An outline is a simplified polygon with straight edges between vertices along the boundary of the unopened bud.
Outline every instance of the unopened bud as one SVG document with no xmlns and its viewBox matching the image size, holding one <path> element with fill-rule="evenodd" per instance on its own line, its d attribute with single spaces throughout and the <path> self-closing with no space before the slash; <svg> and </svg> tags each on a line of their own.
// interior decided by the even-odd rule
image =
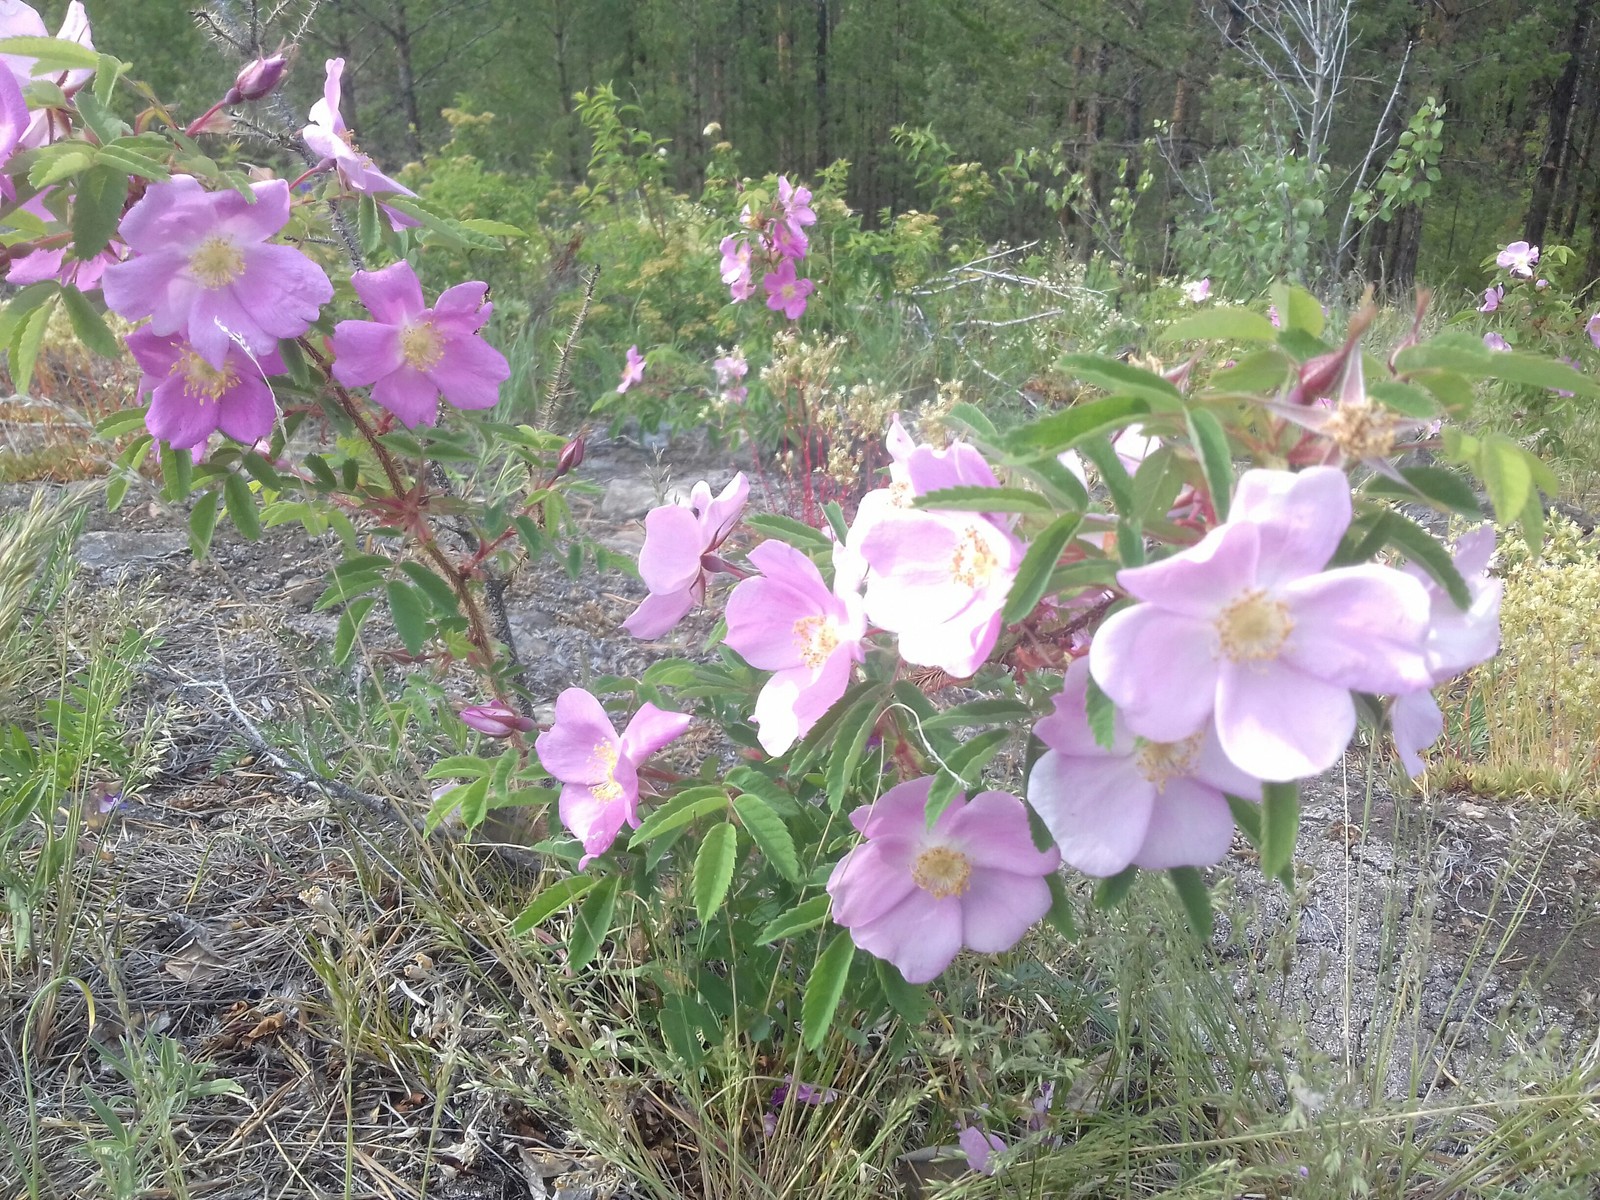
<svg viewBox="0 0 1600 1200">
<path fill-rule="evenodd" d="M 581 465 L 585 458 L 586 440 L 581 434 L 566 443 L 561 450 L 556 465 L 556 477 L 558 478 L 571 472 Z"/>
<path fill-rule="evenodd" d="M 259 58 L 245 66 L 238 74 L 234 85 L 225 98 L 225 103 L 232 104 L 258 101 L 267 97 L 277 88 L 288 67 L 288 56 L 280 52 L 269 57 Z"/>
<path fill-rule="evenodd" d="M 490 737 L 503 738 L 510 736 L 514 732 L 528 732 L 534 728 L 534 721 L 501 704 L 487 704 L 467 707 L 461 710 L 460 715 L 463 722 L 473 729 Z"/>
</svg>

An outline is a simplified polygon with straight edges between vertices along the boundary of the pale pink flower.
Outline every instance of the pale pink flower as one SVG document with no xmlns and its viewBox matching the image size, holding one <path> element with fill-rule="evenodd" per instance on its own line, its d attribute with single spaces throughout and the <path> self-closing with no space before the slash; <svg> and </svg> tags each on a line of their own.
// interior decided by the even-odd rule
<svg viewBox="0 0 1600 1200">
<path fill-rule="evenodd" d="M 152 435 L 175 448 L 202 452 L 211 434 L 219 429 L 238 442 L 250 445 L 271 433 L 276 414 L 274 396 L 264 376 L 285 370 L 276 348 L 262 355 L 252 355 L 230 341 L 221 366 L 212 366 L 194 347 L 175 334 L 161 335 L 148 325 L 130 332 L 125 341 L 141 370 L 139 392 L 151 395 L 146 425 Z"/>
<path fill-rule="evenodd" d="M 184 335 L 207 362 L 220 370 L 236 337 L 258 356 L 275 350 L 280 339 L 298 337 L 308 329 L 334 291 L 324 271 L 297 249 L 268 241 L 289 221 L 290 200 L 287 182 L 279 180 L 251 184 L 254 202 L 232 189 L 208 193 L 194 177 L 181 175 L 152 185 L 124 217 L 119 229 L 132 257 L 104 268 L 102 283 L 107 306 L 130 321 L 149 316 L 153 333 Z"/>
<path fill-rule="evenodd" d="M 370 386 L 373 401 L 396 415 L 408 429 L 436 423 L 440 397 L 457 409 L 488 409 L 498 402 L 500 385 L 511 375 L 508 361 L 479 334 L 492 313 L 484 282 L 459 283 L 443 292 L 433 308 L 427 308 L 420 282 L 410 264 L 403 260 L 378 271 L 353 273 L 354 289 L 375 320 L 345 320 L 336 324 L 331 342 L 335 356 L 333 376 L 346 387 Z"/>
<path fill-rule="evenodd" d="M 813 292 L 815 285 L 811 279 L 797 279 L 793 261 L 785 258 L 775 270 L 766 274 L 763 279 L 763 286 L 767 294 L 767 308 L 781 312 L 790 320 L 798 320 L 805 312 L 809 295 Z"/>
<path fill-rule="evenodd" d="M 804 241 L 802 228 L 816 223 L 816 216 L 811 206 L 812 192 L 805 187 L 791 185 L 785 175 L 778 178 L 778 197 L 782 222 Z"/>
<path fill-rule="evenodd" d="M 624 825 L 640 826 L 638 765 L 683 733 L 692 721 L 691 715 L 665 711 L 645 702 L 619 737 L 599 700 L 581 688 L 567 688 L 557 698 L 553 725 L 535 740 L 535 750 L 545 769 L 564 785 L 557 805 L 562 823 L 582 843 L 585 853 L 579 869 L 610 848 Z"/>
<path fill-rule="evenodd" d="M 1125 468 L 1132 474 L 1143 460 L 1160 449 L 1163 443 L 1161 438 L 1147 433 L 1143 425 L 1137 423 L 1127 427 L 1118 433 L 1113 440 L 1113 448 Z"/>
<path fill-rule="evenodd" d="M 1491 313 L 1497 311 L 1504 297 L 1504 284 L 1496 284 L 1486 289 L 1484 293 L 1484 303 L 1476 310 L 1483 313 Z"/>
<path fill-rule="evenodd" d="M 1523 278 L 1533 277 L 1533 266 L 1539 262 L 1539 248 L 1531 245 L 1526 241 L 1520 240 L 1509 244 L 1498 253 L 1496 261 L 1499 266 L 1514 275 Z"/>
<path fill-rule="evenodd" d="M 732 301 L 736 303 L 744 301 L 753 293 L 755 287 L 751 264 L 752 246 L 747 238 L 731 235 L 723 239 L 720 245 L 721 259 L 720 272 L 723 283 L 729 287 Z"/>
<path fill-rule="evenodd" d="M 346 191 L 380 197 L 387 194 L 416 196 L 412 191 L 378 170 L 371 158 L 356 148 L 352 134 L 341 114 L 343 57 L 326 60 L 326 75 L 323 99 L 315 103 L 309 111 L 310 124 L 301 131 L 301 136 L 313 153 L 321 158 L 321 167 L 334 169 Z M 378 202 L 395 230 L 417 226 L 418 220 L 385 204 Z"/>
<path fill-rule="evenodd" d="M 1047 877 L 1057 870 L 1061 858 L 1055 848 L 1041 852 L 1034 847 L 1024 806 L 1015 796 L 996 791 L 980 793 L 969 802 L 958 794 L 929 829 L 925 813 L 934 778 L 929 776 L 897 784 L 872 803 L 854 810 L 849 820 L 866 841 L 856 846 L 836 865 L 827 884 L 834 921 L 848 929 L 856 946 L 893 964 L 910 984 L 927 983 L 939 975 L 963 947 L 989 955 L 1010 949 L 1051 907 Z"/>
<path fill-rule="evenodd" d="M 47 75 L 36 74 L 37 60 L 34 56 L 6 54 L 1 56 L 18 86 L 23 89 L 38 79 L 49 79 L 70 99 L 92 76 L 94 71 L 78 68 Z M 70 131 L 70 109 L 45 106 L 32 114 L 19 140 L 23 149 L 34 149 L 64 137 Z M 38 11 L 21 0 L 0 0 L 0 38 L 50 36 Z M 86 11 L 79 0 L 71 0 L 56 38 L 93 49 L 90 27 Z"/>
<path fill-rule="evenodd" d="M 1203 302 L 1209 297 L 1211 289 L 1211 281 L 1207 277 L 1196 281 L 1191 281 L 1183 284 L 1181 290 L 1185 301 L 1192 304 L 1199 304 Z"/>
<path fill-rule="evenodd" d="M 865 660 L 861 643 L 867 629 L 860 599 L 852 592 L 829 588 L 812 560 L 795 548 L 771 539 L 758 545 L 747 558 L 761 574 L 741 581 L 734 587 L 726 606 L 726 644 L 756 668 L 775 672 L 759 693 L 753 713 L 762 747 L 772 756 L 781 755 L 808 731 L 847 689 L 854 663 Z"/>
<path fill-rule="evenodd" d="M 1500 641 L 1500 612 L 1504 583 L 1488 574 L 1489 563 L 1494 551 L 1495 533 L 1492 525 L 1486 524 L 1459 538 L 1453 555 L 1454 565 L 1466 584 L 1471 602 L 1463 611 L 1428 573 L 1410 562 L 1400 569 L 1420 581 L 1430 600 L 1430 622 L 1424 648 L 1430 679 L 1429 687 L 1396 696 L 1390 721 L 1397 750 L 1409 775 L 1418 776 L 1424 768 L 1419 754 L 1443 732 L 1443 717 L 1430 690 L 1498 653 Z"/>
<path fill-rule="evenodd" d="M 1511 347 L 1503 336 L 1495 331 L 1489 331 L 1483 335 L 1483 344 L 1492 351 L 1501 352 L 1510 351 Z"/>
<path fill-rule="evenodd" d="M 1600 349 L 1600 311 L 1588 318 L 1585 329 L 1596 349 Z"/>
<path fill-rule="evenodd" d="M 119 239 L 112 238 L 106 248 L 86 261 L 76 257 L 76 248 L 62 241 L 60 237 L 51 237 L 58 244 L 45 246 L 20 255 L 11 262 L 6 274 L 6 281 L 14 285 L 23 286 L 49 279 L 74 287 L 87 294 L 98 288 L 105 268 L 122 260 L 127 249 Z M 48 208 L 46 202 L 54 189 L 46 188 L 18 206 L 19 210 L 30 214 L 66 233 L 67 231 Z M 8 75 L 0 70 L 0 93 L 4 92 Z M 0 174 L 0 192 L 9 186 L 9 179 Z"/>
<path fill-rule="evenodd" d="M 712 364 L 717 380 L 718 386 L 724 388 L 746 377 L 748 370 L 748 363 L 742 350 L 737 348 L 714 359 Z"/>
<path fill-rule="evenodd" d="M 1550 285 L 1548 280 L 1540 277 L 1535 283 L 1536 290 L 1546 290 Z"/>
<path fill-rule="evenodd" d="M 535 722 L 503 704 L 492 703 L 465 707 L 459 713 L 461 720 L 470 728 L 489 737 L 506 738 L 514 732 L 530 732 L 534 727 Z"/>
<path fill-rule="evenodd" d="M 634 385 L 642 382 L 645 368 L 645 360 L 636 344 L 631 345 L 626 355 L 625 366 L 619 383 L 615 390 L 619 394 L 625 393 Z"/>
<path fill-rule="evenodd" d="M 1278 311 L 1275 305 L 1269 305 L 1267 313 L 1271 326 L 1276 329 L 1281 327 L 1281 319 Z"/>
<path fill-rule="evenodd" d="M 1259 802 L 1261 783 L 1236 767 L 1222 751 L 1213 722 L 1207 721 L 1202 731 L 1174 743 L 1133 738 L 1119 715 L 1114 718 L 1112 743 L 1108 748 L 1097 743 L 1087 716 L 1088 661 L 1079 658 L 1068 669 L 1053 712 L 1035 725 L 1035 733 L 1047 749 L 1028 774 L 1027 801 L 1049 830 L 1066 863 L 1091 876 L 1112 876 L 1132 865 L 1147 869 L 1210 865 L 1223 859 L 1231 844 L 1234 824 L 1226 793 Z"/>
<path fill-rule="evenodd" d="M 1236 766 L 1257 779 L 1283 781 L 1316 774 L 1335 763 L 1354 732 L 1357 717 L 1351 691 L 1398 694 L 1430 685 L 1423 647 L 1429 623 L 1429 597 L 1418 580 L 1390 568 L 1370 564 L 1325 570 L 1352 517 L 1349 483 L 1342 471 L 1327 466 L 1299 472 L 1249 470 L 1238 483 L 1230 519 L 1195 546 L 1153 564 L 1120 572 L 1118 582 L 1139 602 L 1108 617 L 1094 638 L 1090 658 L 1094 678 L 1118 707 L 1131 732 L 1156 742 L 1180 742 L 1203 731 L 1214 718 L 1222 748 Z"/>
<path fill-rule="evenodd" d="M 1007 1149 L 1007 1143 L 1000 1135 L 986 1132 L 975 1125 L 967 1125 L 959 1132 L 957 1141 L 966 1158 L 969 1169 L 976 1173 L 991 1177 L 996 1172 L 992 1160 L 994 1155 Z"/>
<path fill-rule="evenodd" d="M 809 248 L 809 240 L 802 229 L 783 221 L 773 223 L 769 231 L 768 238 L 772 252 L 783 258 L 798 260 L 805 258 Z"/>
<path fill-rule="evenodd" d="M 632 636 L 643 639 L 658 638 L 673 628 L 705 596 L 710 570 L 720 568 L 714 554 L 736 525 L 749 495 L 749 483 L 742 471 L 713 499 L 709 484 L 702 480 L 692 489 L 688 504 L 658 505 L 645 519 L 645 540 L 638 559 L 639 574 L 650 593 L 622 625 Z"/>
</svg>

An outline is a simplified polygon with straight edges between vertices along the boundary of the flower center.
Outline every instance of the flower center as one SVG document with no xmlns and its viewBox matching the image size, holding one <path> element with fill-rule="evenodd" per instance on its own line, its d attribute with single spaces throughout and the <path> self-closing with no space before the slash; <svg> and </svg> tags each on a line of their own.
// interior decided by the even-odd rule
<svg viewBox="0 0 1600 1200">
<path fill-rule="evenodd" d="M 171 374 L 182 374 L 184 393 L 201 404 L 218 401 L 234 387 L 237 381 L 236 368 L 231 358 L 225 359 L 223 367 L 219 369 L 206 362 L 198 353 L 188 349 L 173 365 Z"/>
<path fill-rule="evenodd" d="M 231 239 L 221 235 L 215 235 L 203 241 L 190 257 L 189 264 L 191 273 L 207 288 L 219 288 L 233 283 L 239 279 L 245 269 L 244 255 Z"/>
<path fill-rule="evenodd" d="M 1341 404 L 1330 414 L 1321 431 L 1333 441 L 1348 458 L 1357 459 L 1385 456 L 1391 452 L 1396 438 L 1396 422 L 1392 415 L 1364 400 L 1358 403 Z"/>
<path fill-rule="evenodd" d="M 422 321 L 404 327 L 400 335 L 402 355 L 408 366 L 421 371 L 430 370 L 438 364 L 444 355 L 444 340 L 431 321 Z"/>
<path fill-rule="evenodd" d="M 972 867 L 970 860 L 958 850 L 945 846 L 936 846 L 925 850 L 913 861 L 911 871 L 914 883 L 936 899 L 964 895 L 969 885 Z"/>
<path fill-rule="evenodd" d="M 793 627 L 799 655 L 803 664 L 812 669 L 818 669 L 824 664 L 838 646 L 840 641 L 836 628 L 824 616 L 810 615 L 797 620 Z"/>
<path fill-rule="evenodd" d="M 1252 589 L 1242 594 L 1220 614 L 1216 625 L 1224 656 L 1235 662 L 1259 661 L 1275 658 L 1294 627 L 1286 606 L 1260 589 Z"/>
<path fill-rule="evenodd" d="M 1139 772 L 1160 791 L 1164 791 L 1166 784 L 1172 779 L 1190 775 L 1199 750 L 1202 735 L 1197 734 L 1179 742 L 1143 742 L 1135 753 L 1135 765 Z"/>
<path fill-rule="evenodd" d="M 911 509 L 914 498 L 912 485 L 907 481 L 901 480 L 892 482 L 888 485 L 889 501 L 893 507 Z"/>
<path fill-rule="evenodd" d="M 604 804 L 613 804 L 623 799 L 624 794 L 622 785 L 615 778 L 615 770 L 618 760 L 618 749 L 606 741 L 595 745 L 592 755 L 592 760 L 600 765 L 605 773 L 605 777 L 601 782 L 591 785 L 591 793 Z"/>
<path fill-rule="evenodd" d="M 975 527 L 969 525 L 958 542 L 951 558 L 951 574 L 953 579 L 964 586 L 976 589 L 987 585 L 998 567 L 998 561 L 990 548 L 980 537 Z"/>
</svg>

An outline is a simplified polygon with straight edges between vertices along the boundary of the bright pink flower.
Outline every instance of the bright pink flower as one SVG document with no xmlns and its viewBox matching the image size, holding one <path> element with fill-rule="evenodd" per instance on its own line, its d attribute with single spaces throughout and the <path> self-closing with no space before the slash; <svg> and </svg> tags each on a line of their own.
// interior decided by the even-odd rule
<svg viewBox="0 0 1600 1200">
<path fill-rule="evenodd" d="M 20 85 L 10 71 L 0 70 L 0 166 L 4 165 L 18 148 L 28 127 L 30 117 Z M 9 176 L 3 176 L 0 181 L 8 198 L 15 193 Z"/>
<path fill-rule="evenodd" d="M 309 113 L 311 123 L 302 130 L 302 137 L 312 152 L 321 157 L 323 166 L 335 170 L 346 190 L 376 197 L 390 193 L 413 197 L 415 193 L 378 170 L 371 159 L 354 145 L 353 137 L 340 112 L 344 58 L 326 60 L 326 75 L 323 99 L 312 106 Z M 417 226 L 418 221 L 414 218 L 379 202 L 394 229 Z"/>
<path fill-rule="evenodd" d="M 721 240 L 720 248 L 722 257 L 720 271 L 722 281 L 729 286 L 732 302 L 743 302 L 753 293 L 754 285 L 751 262 L 752 248 L 748 238 L 730 235 Z"/>
<path fill-rule="evenodd" d="M 1007 1149 L 1007 1143 L 1000 1135 L 986 1132 L 977 1126 L 969 1125 L 959 1131 L 957 1141 L 966 1158 L 969 1169 L 976 1173 L 991 1177 L 996 1172 L 992 1160 L 994 1155 Z"/>
<path fill-rule="evenodd" d="M 256 357 L 230 341 L 221 368 L 211 365 L 194 347 L 177 336 L 157 334 L 149 325 L 130 332 L 125 341 L 141 370 L 139 393 L 149 393 L 151 398 L 145 424 L 152 435 L 177 449 L 202 450 L 211 434 L 219 429 L 234 439 L 249 446 L 270 433 L 277 413 L 272 392 L 264 376 L 285 370 L 276 348 Z"/>
<path fill-rule="evenodd" d="M 1498 652 L 1500 641 L 1500 611 L 1504 584 L 1487 573 L 1495 542 L 1494 526 L 1486 524 L 1458 539 L 1453 562 L 1466 584 L 1471 602 L 1465 611 L 1457 606 L 1442 587 L 1417 565 L 1409 563 L 1400 569 L 1419 580 L 1430 600 L 1430 622 L 1424 648 L 1430 679 L 1429 687 L 1396 696 L 1390 717 L 1396 749 L 1409 775 L 1416 776 L 1424 769 L 1420 755 L 1443 732 L 1443 718 L 1430 689 L 1489 659 Z"/>
<path fill-rule="evenodd" d="M 1183 284 L 1181 289 L 1185 301 L 1194 304 L 1202 303 L 1208 298 L 1211 290 L 1211 282 L 1208 277 L 1196 281 L 1191 281 Z"/>
<path fill-rule="evenodd" d="M 806 310 L 808 297 L 816 286 L 811 279 L 797 279 L 793 261 L 785 258 L 775 270 L 764 275 L 763 286 L 767 294 L 767 308 L 781 312 L 790 320 L 798 320 Z"/>
<path fill-rule="evenodd" d="M 1493 351 L 1500 352 L 1510 351 L 1511 347 L 1500 333 L 1493 330 L 1484 334 L 1483 339 L 1484 345 Z"/>
<path fill-rule="evenodd" d="M 558 806 L 562 824 L 579 839 L 585 850 L 580 869 L 611 847 L 624 824 L 636 828 L 640 825 L 638 765 L 683 733 L 692 720 L 691 715 L 661 710 L 649 702 L 642 705 L 619 737 L 599 700 L 581 688 L 567 688 L 557 697 L 553 726 L 537 738 L 534 747 L 546 771 L 564 784 Z"/>
<path fill-rule="evenodd" d="M 114 238 L 105 249 L 86 262 L 75 257 L 75 248 L 65 244 L 33 250 L 11 261 L 5 280 L 14 285 L 23 286 L 49 279 L 75 287 L 81 292 L 88 293 L 98 288 L 105 268 L 123 259 L 126 248 L 120 240 Z M 47 188 L 17 207 L 47 223 L 60 224 L 45 204 L 53 189 Z M 8 75 L 0 71 L 0 93 L 4 92 Z M 0 192 L 10 182 L 0 176 Z"/>
<path fill-rule="evenodd" d="M 1066 863 L 1091 876 L 1112 876 L 1133 865 L 1148 869 L 1209 865 L 1222 860 L 1231 843 L 1234 824 L 1225 794 L 1260 801 L 1261 784 L 1234 765 L 1222 751 L 1213 723 L 1182 741 L 1167 743 L 1134 739 L 1118 716 L 1110 748 L 1098 744 L 1087 717 L 1088 661 L 1079 659 L 1069 667 L 1052 714 L 1037 723 L 1035 733 L 1048 749 L 1036 762 L 1028 778 L 1027 801 L 1048 828 Z"/>
<path fill-rule="evenodd" d="M 1281 319 L 1278 311 L 1275 305 L 1269 305 L 1267 313 L 1271 326 L 1276 329 L 1281 327 Z"/>
<path fill-rule="evenodd" d="M 1587 333 L 1596 349 L 1600 349 L 1600 311 L 1590 317 L 1585 327 Z"/>
<path fill-rule="evenodd" d="M 498 738 L 507 738 L 514 732 L 528 732 L 534 728 L 534 722 L 503 704 L 496 703 L 464 707 L 460 712 L 460 718 L 468 727 L 487 736 Z"/>
<path fill-rule="evenodd" d="M 1046 878 L 1060 866 L 1056 849 L 1041 852 L 1034 847 L 1024 806 L 1016 797 L 996 790 L 977 794 L 970 803 L 958 794 L 929 829 L 925 814 L 933 776 L 903 782 L 851 814 L 851 822 L 864 839 L 835 866 L 828 883 L 834 922 L 849 929 L 856 946 L 895 965 L 910 984 L 929 983 L 947 967 L 962 947 L 990 955 L 1009 949 L 1050 909 L 1051 897 Z"/>
<path fill-rule="evenodd" d="M 762 688 L 753 711 L 761 745 L 771 755 L 781 755 L 813 726 L 848 687 L 853 663 L 865 660 L 861 642 L 866 629 L 860 598 L 848 591 L 841 595 L 827 586 L 815 564 L 803 553 L 779 541 L 765 541 L 749 553 L 749 561 L 762 574 L 741 581 L 733 590 L 726 607 L 727 632 L 725 642 L 755 668 L 776 672 Z"/>
<path fill-rule="evenodd" d="M 802 228 L 816 223 L 816 216 L 811 206 L 812 192 L 805 187 L 791 185 L 786 176 L 780 176 L 778 182 L 778 196 L 782 222 L 804 242 Z"/>
<path fill-rule="evenodd" d="M 7 54 L 1 56 L 17 84 L 24 89 L 37 79 L 48 79 L 70 97 L 92 77 L 93 71 L 81 68 L 58 72 L 52 75 L 35 74 L 38 59 L 31 56 Z M 43 108 L 33 113 L 21 137 L 21 146 L 26 149 L 35 149 L 65 136 L 70 130 L 69 110 L 61 108 Z M 0 38 L 50 36 L 39 13 L 30 5 L 17 0 L 0 0 Z M 90 27 L 86 12 L 79 0 L 71 0 L 57 38 L 93 49 Z"/>
<path fill-rule="evenodd" d="M 1324 570 L 1352 517 L 1349 483 L 1341 470 L 1316 466 L 1299 473 L 1251 470 L 1239 480 L 1229 522 L 1212 530 L 1199 544 L 1155 564 L 1121 571 L 1117 581 L 1139 602 L 1112 615 L 1094 637 L 1090 657 L 1094 678 L 1115 703 L 1131 732 L 1156 742 L 1182 742 L 1215 722 L 1222 748 L 1237 767 L 1258 779 L 1284 781 L 1315 774 L 1335 763 L 1355 730 L 1356 713 L 1351 691 L 1399 694 L 1430 685 L 1423 647 L 1429 623 L 1429 596 L 1417 580 L 1399 571 L 1371 564 Z"/>
<path fill-rule="evenodd" d="M 705 480 L 695 484 L 687 505 L 673 504 L 658 506 L 645 519 L 645 540 L 638 559 L 639 572 L 650 593 L 622 625 L 632 636 L 643 639 L 659 638 L 674 627 L 704 597 L 711 569 L 718 567 L 713 554 L 735 527 L 747 500 L 750 486 L 742 471 L 714 499 Z"/>
<path fill-rule="evenodd" d="M 619 384 L 615 390 L 619 394 L 624 394 L 634 385 L 642 382 L 645 368 L 645 359 L 640 353 L 637 345 L 631 345 L 626 355 L 625 366 Z"/>
<path fill-rule="evenodd" d="M 863 537 L 849 539 L 869 567 L 865 599 L 867 616 L 876 624 L 898 636 L 900 655 L 909 663 L 938 668 L 960 679 L 974 674 L 995 646 L 1001 627 L 1001 612 L 1026 548 L 1004 527 L 978 514 L 891 508 L 875 516 Z"/>
<path fill-rule="evenodd" d="M 291 204 L 285 180 L 253 183 L 254 202 L 232 189 L 208 193 L 194 177 L 180 176 L 152 185 L 124 217 L 119 229 L 133 256 L 104 269 L 103 286 L 107 306 L 128 320 L 151 317 L 151 329 L 158 334 L 183 334 L 208 363 L 220 369 L 236 336 L 259 356 L 274 351 L 280 339 L 303 335 L 334 291 L 324 271 L 297 249 L 268 241 L 287 223 Z"/>
<path fill-rule="evenodd" d="M 1498 253 L 1496 261 L 1500 267 L 1519 277 L 1528 278 L 1533 276 L 1533 266 L 1539 262 L 1539 248 L 1530 246 L 1528 242 L 1519 240 L 1508 245 Z"/>
<path fill-rule="evenodd" d="M 1491 313 L 1498 310 L 1504 295 L 1504 284 L 1496 284 L 1486 289 L 1484 293 L 1484 303 L 1476 310 L 1483 313 Z"/>
<path fill-rule="evenodd" d="M 772 251 L 782 258 L 797 260 L 803 259 L 809 251 L 809 240 L 801 229 L 786 222 L 778 221 L 770 228 L 769 239 Z"/>
<path fill-rule="evenodd" d="M 427 308 L 419 280 L 409 263 L 401 261 L 376 272 L 355 272 L 351 280 L 359 297 L 376 320 L 345 320 L 336 324 L 332 340 L 334 377 L 346 387 L 371 386 L 373 401 L 395 414 L 408 429 L 436 423 L 439 397 L 458 409 L 487 409 L 497 404 L 500 384 L 510 377 L 509 363 L 479 333 L 493 311 L 486 299 L 488 286 L 481 282 L 460 283 L 444 291 L 433 308 Z"/>
</svg>

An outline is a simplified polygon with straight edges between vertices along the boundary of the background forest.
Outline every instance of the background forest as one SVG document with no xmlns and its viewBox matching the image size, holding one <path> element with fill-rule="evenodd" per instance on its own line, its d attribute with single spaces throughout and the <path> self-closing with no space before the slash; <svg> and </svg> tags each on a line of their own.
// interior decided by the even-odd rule
<svg viewBox="0 0 1600 1200">
<path fill-rule="evenodd" d="M 1261 286 L 1286 271 L 1310 283 L 1355 274 L 1398 290 L 1471 272 L 1489 247 L 1514 239 L 1574 245 L 1571 287 L 1600 276 L 1600 246 L 1591 233 L 1600 215 L 1600 36 L 1590 0 L 1444 0 L 1294 0 L 1287 4 L 1164 0 L 327 0 L 303 39 L 304 58 L 347 57 L 345 110 L 367 152 L 391 164 L 469 153 L 488 171 L 570 185 L 584 178 L 592 146 L 575 94 L 609 84 L 662 142 L 664 184 L 698 193 L 714 146 L 724 138 L 738 147 L 744 172 L 816 175 L 838 159 L 851 164 L 842 195 L 872 225 L 909 210 L 932 212 L 980 239 L 1026 240 L 1058 228 L 1082 259 L 1100 251 L 1148 273 L 1206 273 L 1230 288 Z M 214 60 L 183 2 L 122 0 L 96 5 L 97 36 L 145 69 L 159 94 L 200 103 L 216 83 L 188 72 Z M 320 84 L 320 61 L 304 61 L 290 83 L 300 109 Z"/>
</svg>

